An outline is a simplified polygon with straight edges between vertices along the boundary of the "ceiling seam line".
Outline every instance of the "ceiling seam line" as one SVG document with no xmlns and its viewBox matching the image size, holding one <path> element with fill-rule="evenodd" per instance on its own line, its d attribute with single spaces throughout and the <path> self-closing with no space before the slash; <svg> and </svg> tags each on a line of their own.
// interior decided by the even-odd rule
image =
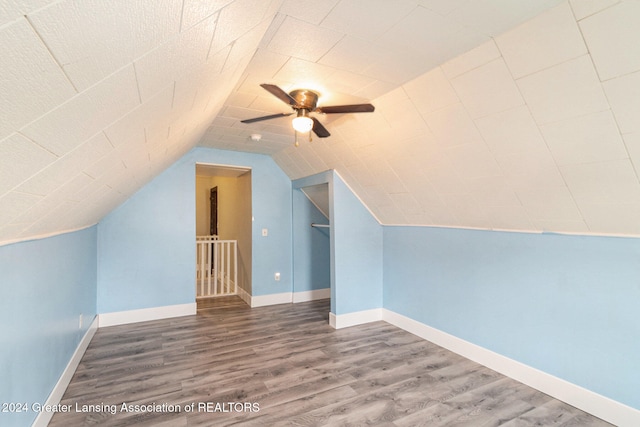
<svg viewBox="0 0 640 427">
<path fill-rule="evenodd" d="M 182 33 L 183 27 L 184 10 L 185 4 L 185 0 L 182 0 L 182 4 L 180 16 L 179 25 L 179 33 Z"/>
<path fill-rule="evenodd" d="M 24 17 L 27 22 L 47 51 L 65 77 L 66 79 L 73 88 L 78 95 L 81 92 L 71 79 L 67 72 L 58 59 L 54 54 L 49 45 L 47 44 L 42 36 L 36 28 L 33 23 L 27 15 L 24 15 Z"/>
<path fill-rule="evenodd" d="M 607 102 L 609 109 L 606 111 L 609 111 L 618 131 L 619 136 L 633 170 L 636 178 L 636 182 L 640 183 L 640 176 L 638 170 L 632 158 L 615 113 L 612 107 L 608 96 L 603 84 L 606 81 L 610 81 L 639 71 L 636 70 L 623 75 L 614 77 L 604 80 L 602 79 L 591 54 L 588 44 L 586 40 L 579 20 L 575 17 L 575 13 L 570 4 L 570 9 L 576 21 L 576 25 L 589 56 L 590 61 L 598 78 L 600 88 Z M 618 4 L 619 2 L 605 8 L 604 10 L 611 8 Z M 602 10 L 590 15 L 592 16 L 602 12 Z"/>
<path fill-rule="evenodd" d="M 140 104 L 138 105 L 142 105 L 143 103 L 141 94 L 140 85 L 139 79 L 137 71 L 136 63 L 137 62 L 133 61 L 131 63 L 133 68 L 135 80 L 136 80 L 136 86 L 138 97 L 139 102 Z"/>
</svg>

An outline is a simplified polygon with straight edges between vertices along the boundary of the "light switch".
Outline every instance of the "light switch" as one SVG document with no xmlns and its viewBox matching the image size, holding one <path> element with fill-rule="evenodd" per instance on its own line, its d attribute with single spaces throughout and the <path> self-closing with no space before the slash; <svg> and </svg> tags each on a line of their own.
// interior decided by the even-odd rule
<svg viewBox="0 0 640 427">
<path fill-rule="evenodd" d="M 264 237 L 268 236 L 268 230 L 267 228 L 263 228 L 262 231 L 262 236 Z"/>
</svg>

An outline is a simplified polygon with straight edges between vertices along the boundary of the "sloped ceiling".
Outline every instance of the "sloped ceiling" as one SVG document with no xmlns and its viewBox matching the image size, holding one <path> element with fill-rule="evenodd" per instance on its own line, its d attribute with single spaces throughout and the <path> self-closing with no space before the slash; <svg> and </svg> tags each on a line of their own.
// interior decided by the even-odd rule
<svg viewBox="0 0 640 427">
<path fill-rule="evenodd" d="M 437 225 L 517 230 L 640 235 L 640 185 L 635 167 L 640 164 L 640 1 L 603 0 L 328 0 L 320 1 L 214 0 L 114 0 L 0 1 L 0 241 L 9 241 L 92 225 L 195 145 L 270 154 L 292 179 L 335 168 L 382 223 Z M 319 91 L 322 105 L 372 101 L 376 113 L 319 118 L 333 135 L 293 147 L 293 134 L 287 119 L 242 125 L 240 119 L 288 111 L 286 106 L 259 87 L 260 83 L 276 83 L 286 90 L 303 87 Z M 251 133 L 261 133 L 261 142 L 251 141 Z"/>
</svg>

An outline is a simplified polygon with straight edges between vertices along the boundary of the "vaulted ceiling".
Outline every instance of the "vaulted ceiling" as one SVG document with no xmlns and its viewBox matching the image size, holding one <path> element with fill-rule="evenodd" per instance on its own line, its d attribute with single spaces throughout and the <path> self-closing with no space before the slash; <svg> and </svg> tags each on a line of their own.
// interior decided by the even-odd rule
<svg viewBox="0 0 640 427">
<path fill-rule="evenodd" d="M 273 0 L 0 0 L 0 243 L 92 225 L 195 145 L 271 155 L 292 179 L 335 168 L 383 224 L 414 224 L 532 231 L 640 235 L 640 25 L 640 0 Z M 288 117 L 244 125 L 241 120 L 266 114 L 291 112 L 289 107 L 259 87 L 259 83 L 275 83 L 287 91 L 303 87 L 319 91 L 321 105 L 373 102 L 375 113 L 317 116 L 333 135 L 296 146 Z M 262 135 L 260 142 L 249 138 L 254 132 Z"/>
</svg>

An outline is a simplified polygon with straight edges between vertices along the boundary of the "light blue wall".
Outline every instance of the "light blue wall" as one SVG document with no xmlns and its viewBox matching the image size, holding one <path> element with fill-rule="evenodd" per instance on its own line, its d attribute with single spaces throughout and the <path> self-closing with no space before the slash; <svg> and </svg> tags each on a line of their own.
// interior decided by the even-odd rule
<svg viewBox="0 0 640 427">
<path fill-rule="evenodd" d="M 193 285 L 195 273 L 195 168 L 182 158 L 140 190 L 101 221 L 98 226 L 98 313 L 106 313 L 179 304 L 195 302 L 195 289 Z"/>
<path fill-rule="evenodd" d="M 250 167 L 252 171 L 252 208 L 254 220 L 252 226 L 252 296 L 292 291 L 291 215 L 291 184 L 288 178 L 269 156 L 196 147 L 110 214 L 99 224 L 98 263 L 98 313 L 104 313 L 195 302 L 195 162 L 202 163 Z M 281 272 L 281 279 L 278 283 L 274 279 L 274 272 Z M 269 230 L 268 237 L 261 237 L 263 227 Z"/>
<path fill-rule="evenodd" d="M 329 221 L 311 201 L 298 189 L 293 189 L 293 266 L 294 292 L 310 291 L 330 287 L 330 232 L 328 228 L 314 228 L 310 226 L 311 223 L 328 224 Z"/>
<path fill-rule="evenodd" d="M 98 313 L 106 313 L 179 304 L 193 303 L 195 299 L 194 273 L 195 257 L 195 166 L 183 158 L 174 164 L 113 211 L 98 224 Z"/>
<path fill-rule="evenodd" d="M 335 171 L 331 170 L 293 181 L 292 186 L 294 190 L 305 187 L 327 183 L 329 192 L 330 227 L 331 312 L 338 315 L 373 309 L 382 308 L 383 274 L 382 268 L 383 254 L 383 234 L 382 227 Z"/>
<path fill-rule="evenodd" d="M 0 402 L 44 403 L 54 387 L 96 314 L 96 226 L 86 229 L 49 238 L 18 243 L 0 247 L 0 349 Z M 26 413 L 0 413 L 0 426 L 28 426 L 38 414 L 30 411 Z M 83 327 L 79 328 L 79 314 L 83 314 Z"/>
<path fill-rule="evenodd" d="M 383 307 L 383 228 L 335 172 L 333 184 L 330 188 L 330 203 L 334 251 L 332 258 L 335 280 L 335 298 L 331 299 L 336 304 L 332 308 L 333 313 L 338 315 Z"/>
<path fill-rule="evenodd" d="M 419 227 L 384 227 L 384 308 L 391 310 L 636 408 L 640 408 L 640 239 L 511 233 Z"/>
</svg>

